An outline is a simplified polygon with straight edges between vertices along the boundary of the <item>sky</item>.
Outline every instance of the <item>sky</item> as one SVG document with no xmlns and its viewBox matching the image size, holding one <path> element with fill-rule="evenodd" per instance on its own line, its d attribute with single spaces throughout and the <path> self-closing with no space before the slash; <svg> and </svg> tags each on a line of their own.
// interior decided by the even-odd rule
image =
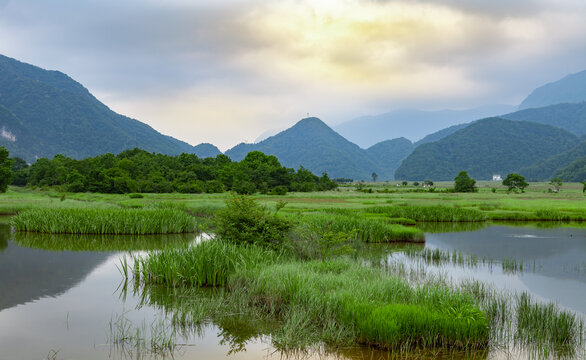
<svg viewBox="0 0 586 360">
<path fill-rule="evenodd" d="M 425 110 L 462 109 L 491 104 L 518 104 L 535 88 L 586 68 L 586 0 L 306 0 L 94 0 L 0 0 L 0 53 L 46 69 L 62 71 L 72 77 L 113 110 L 146 123 L 161 132 L 194 145 L 204 142 L 213 143 L 223 151 L 241 142 L 252 142 L 266 130 L 284 129 L 310 114 L 333 126 L 357 117 L 408 108 Z"/>
</svg>

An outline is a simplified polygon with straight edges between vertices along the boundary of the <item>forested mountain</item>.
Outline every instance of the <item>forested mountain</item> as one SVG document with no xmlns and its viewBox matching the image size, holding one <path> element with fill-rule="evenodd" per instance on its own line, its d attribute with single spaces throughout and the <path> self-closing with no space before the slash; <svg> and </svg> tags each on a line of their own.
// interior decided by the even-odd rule
<svg viewBox="0 0 586 360">
<path fill-rule="evenodd" d="M 547 158 L 538 161 L 530 166 L 519 169 L 519 173 L 524 176 L 530 181 L 548 180 L 554 177 L 557 172 L 567 167 L 575 161 L 580 159 L 586 157 L 586 140 L 583 140 L 576 146 L 571 149 Z M 560 177 L 566 181 L 570 181 L 568 178 Z M 579 180 L 572 180 L 575 181 L 581 181 L 585 179 L 581 179 Z"/>
<path fill-rule="evenodd" d="M 220 150 L 215 146 L 213 144 L 207 143 L 203 143 L 193 147 L 193 151 L 191 152 L 201 158 L 215 157 L 220 154 L 222 154 Z"/>
<path fill-rule="evenodd" d="M 377 172 L 380 180 L 385 180 L 394 179 L 394 173 L 401 163 L 401 161 L 409 155 L 413 151 L 414 147 L 413 143 L 404 137 L 388 140 L 375 144 L 366 150 L 367 154 L 375 161 L 377 162 L 380 168 L 379 172 Z"/>
<path fill-rule="evenodd" d="M 313 117 L 301 120 L 292 127 L 274 136 L 268 138 L 256 144 L 240 144 L 224 153 L 233 160 L 238 161 L 244 158 L 249 151 L 257 150 L 267 154 L 275 155 L 284 166 L 296 168 L 302 166 L 314 173 L 319 174 L 325 172 L 332 178 L 370 179 L 372 172 L 380 172 L 379 165 L 368 156 L 367 152 L 335 132 L 319 119 Z"/>
<path fill-rule="evenodd" d="M 461 171 L 467 171 L 470 176 L 478 180 L 490 179 L 493 174 L 505 175 L 512 172 L 516 172 L 522 167 L 570 149 L 578 144 L 579 140 L 576 136 L 564 130 L 547 125 L 521 121 L 513 121 L 500 118 L 488 118 L 477 121 L 445 138 L 435 142 L 423 144 L 415 149 L 402 163 L 395 173 L 395 179 L 416 180 L 430 179 L 437 180 L 452 180 Z"/>
<path fill-rule="evenodd" d="M 586 102 L 581 102 L 577 103 L 563 103 L 539 108 L 535 108 L 523 110 L 501 116 L 502 118 L 521 121 L 528 121 L 555 126 L 566 130 L 578 136 L 586 135 Z"/>
<path fill-rule="evenodd" d="M 75 158 L 82 158 L 110 152 L 118 153 L 124 150 L 139 147 L 148 151 L 168 154 L 197 153 L 193 146 L 168 136 L 163 135 L 144 123 L 115 113 L 99 101 L 80 84 L 61 72 L 49 71 L 0 55 L 0 145 L 4 145 L 11 152 L 11 156 L 21 157 L 31 162 L 40 157 L 51 157 L 58 153 Z"/>
<path fill-rule="evenodd" d="M 584 156 L 578 159 L 577 159 L 564 168 L 559 169 L 554 173 L 554 177 L 558 177 L 568 182 L 577 182 L 586 181 L 586 156 Z"/>
<path fill-rule="evenodd" d="M 569 103 L 582 102 L 586 101 L 586 71 L 582 71 L 574 74 L 571 74 L 557 81 L 547 84 L 536 89 L 520 104 L 519 109 L 523 109 L 539 107 L 562 103 Z"/>
<path fill-rule="evenodd" d="M 471 123 L 460 124 L 451 126 L 433 133 L 426 136 L 422 139 L 414 143 L 415 148 L 416 147 L 422 144 L 437 141 L 450 135 L 463 128 L 467 127 Z"/>
<path fill-rule="evenodd" d="M 378 115 L 361 117 L 345 122 L 334 127 L 336 131 L 350 141 L 355 143 L 364 148 L 369 147 L 376 143 L 393 138 L 404 137 L 413 141 L 419 140 L 427 135 L 453 125 L 464 123 L 490 116 L 494 116 L 514 111 L 516 107 L 508 105 L 490 105 L 482 107 L 464 110 L 445 110 L 433 111 L 411 110 L 398 110 Z"/>
</svg>

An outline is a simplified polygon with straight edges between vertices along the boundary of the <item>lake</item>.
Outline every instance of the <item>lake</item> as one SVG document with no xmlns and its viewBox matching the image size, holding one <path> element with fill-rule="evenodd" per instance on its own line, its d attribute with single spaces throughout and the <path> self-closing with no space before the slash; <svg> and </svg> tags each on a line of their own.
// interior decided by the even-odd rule
<svg viewBox="0 0 586 360">
<path fill-rule="evenodd" d="M 165 311 L 147 304 L 138 292 L 133 292 L 128 285 L 124 291 L 123 277 L 119 269 L 122 258 L 128 254 L 144 254 L 143 250 L 153 250 L 169 241 L 182 242 L 196 241 L 195 235 L 144 238 L 72 237 L 15 234 L 7 224 L 0 224 L 0 351 L 0 359 L 111 359 L 163 358 L 171 355 L 176 359 L 248 359 L 293 357 L 310 358 L 372 359 L 389 357 L 385 352 L 362 348 L 345 349 L 329 354 L 282 354 L 272 346 L 269 336 L 255 335 L 254 331 L 246 331 L 247 324 L 206 324 L 200 328 L 174 335 Z M 382 247 L 382 261 L 404 263 L 408 267 L 419 267 L 425 262 L 425 272 L 454 281 L 477 279 L 513 296 L 520 292 L 528 292 L 538 301 L 553 302 L 582 316 L 586 315 L 586 229 L 566 227 L 543 228 L 534 226 L 490 225 L 459 232 L 457 228 L 439 229 L 427 228 L 425 248 L 452 254 L 457 253 L 469 262 L 445 261 L 431 262 L 417 256 L 408 256 L 402 252 L 392 252 L 393 246 Z M 150 343 L 132 340 L 148 336 L 171 337 L 175 345 L 167 349 L 153 349 Z M 507 358 L 509 350 L 489 352 L 488 358 Z M 119 245 L 107 247 L 109 251 L 83 251 L 84 248 L 105 248 L 101 244 L 114 242 Z M 513 352 L 515 358 L 529 355 Z M 120 341 L 125 335 L 129 339 Z"/>
</svg>

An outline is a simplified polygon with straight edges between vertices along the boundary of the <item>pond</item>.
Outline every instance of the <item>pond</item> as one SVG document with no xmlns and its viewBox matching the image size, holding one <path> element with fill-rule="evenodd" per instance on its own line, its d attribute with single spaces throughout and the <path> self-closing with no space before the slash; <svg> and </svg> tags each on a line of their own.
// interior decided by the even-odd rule
<svg viewBox="0 0 586 360">
<path fill-rule="evenodd" d="M 258 335 L 246 328 L 252 326 L 237 321 L 232 324 L 209 324 L 180 334 L 174 333 L 169 324 L 169 315 L 163 309 L 146 304 L 140 292 L 126 291 L 119 268 L 124 256 L 158 248 L 168 242 L 191 242 L 196 240 L 194 235 L 143 238 L 71 237 L 16 234 L 5 224 L 0 224 L 0 352 L 0 359 L 131 359 L 172 357 L 176 359 L 248 359 L 292 357 L 311 358 L 369 359 L 388 358 L 388 353 L 364 348 L 343 349 L 333 353 L 285 354 L 275 350 L 268 336 Z M 569 227 L 541 228 L 529 226 L 491 225 L 458 232 L 456 228 L 427 228 L 425 249 L 450 254 L 449 260 L 428 261 L 419 255 L 392 252 L 390 247 L 383 248 L 382 261 L 402 261 L 415 267 L 424 262 L 426 272 L 453 280 L 478 279 L 510 294 L 526 291 L 540 301 L 552 301 L 583 316 L 586 310 L 586 229 Z M 174 345 L 161 349 L 149 345 L 148 336 L 171 341 Z M 487 358 L 506 358 L 511 355 L 508 350 L 493 350 Z M 522 357 L 524 353 L 517 353 L 513 358 Z"/>
</svg>

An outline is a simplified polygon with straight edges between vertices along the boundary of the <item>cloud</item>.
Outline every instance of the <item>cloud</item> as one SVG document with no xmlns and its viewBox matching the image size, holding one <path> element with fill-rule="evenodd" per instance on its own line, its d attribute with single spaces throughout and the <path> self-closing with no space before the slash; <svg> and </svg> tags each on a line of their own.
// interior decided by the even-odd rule
<svg viewBox="0 0 586 360">
<path fill-rule="evenodd" d="M 208 141 L 227 147 L 246 139 L 251 140 L 266 129 L 293 123 L 308 112 L 334 122 L 405 106 L 423 108 L 471 107 L 491 103 L 518 102 L 536 86 L 582 69 L 586 61 L 586 4 L 577 0 L 464 1 L 452 0 L 377 1 L 373 0 L 287 0 L 266 2 L 258 0 L 153 1 L 149 0 L 113 1 L 0 1 L 5 6 L 0 14 L 0 53 L 47 68 L 61 70 L 82 83 L 113 109 L 151 124 L 157 129 L 192 143 Z"/>
</svg>

